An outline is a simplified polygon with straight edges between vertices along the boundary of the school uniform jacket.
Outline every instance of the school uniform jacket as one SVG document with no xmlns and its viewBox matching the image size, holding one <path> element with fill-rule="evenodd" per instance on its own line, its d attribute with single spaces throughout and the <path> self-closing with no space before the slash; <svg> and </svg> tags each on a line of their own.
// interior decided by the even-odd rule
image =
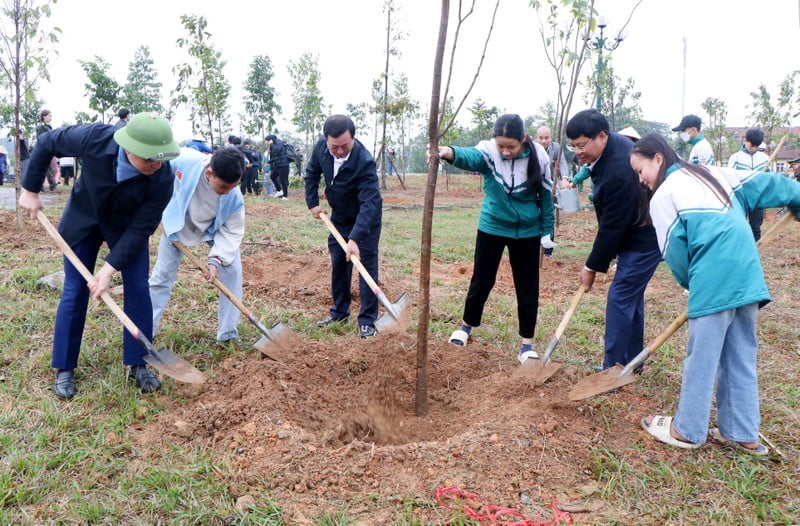
<svg viewBox="0 0 800 526">
<path fill-rule="evenodd" d="M 32 153 L 22 185 L 28 192 L 39 193 L 47 167 L 53 157 L 80 157 L 83 163 L 81 177 L 77 178 L 61 217 L 58 230 L 69 245 L 73 246 L 85 239 L 93 230 L 98 230 L 111 249 L 105 260 L 114 268 L 120 270 L 135 255 L 148 248 L 148 239 L 158 226 L 163 211 L 170 199 L 173 189 L 173 178 L 169 163 L 163 163 L 160 169 L 149 177 L 141 174 L 117 183 L 116 170 L 119 147 L 112 137 L 117 127 L 104 124 L 92 124 L 58 128 L 42 135 Z"/>
<path fill-rule="evenodd" d="M 800 184 L 778 173 L 735 170 L 728 168 L 707 167 L 724 189 L 731 202 L 731 206 L 724 204 L 709 185 L 676 164 L 668 169 L 666 178 L 654 194 L 650 202 L 650 215 L 657 234 L 659 246 L 666 262 L 679 284 L 689 290 L 688 318 L 696 318 L 758 302 L 766 304 L 770 299 L 764 278 L 757 247 L 746 217 L 750 210 L 788 205 L 796 216 L 800 216 Z"/>
<path fill-rule="evenodd" d="M 703 135 L 699 135 L 687 141 L 692 147 L 690 151 L 689 160 L 690 164 L 703 164 L 701 165 L 711 166 L 715 165 L 715 160 L 713 150 L 708 140 Z"/>
<path fill-rule="evenodd" d="M 737 170 L 764 170 L 769 161 L 769 157 L 766 153 L 757 150 L 751 153 L 743 147 L 742 149 L 731 156 L 728 161 L 728 167 Z"/>
<path fill-rule="evenodd" d="M 484 179 L 484 197 L 480 212 L 478 229 L 488 234 L 515 239 L 537 237 L 548 235 L 553 236 L 554 216 L 554 209 L 552 197 L 552 179 L 550 169 L 550 157 L 541 145 L 534 143 L 536 159 L 542 170 L 542 189 L 527 186 L 527 169 L 532 153 L 527 146 L 521 155 L 514 159 L 507 159 L 498 152 L 495 139 L 480 141 L 475 147 L 463 147 L 451 146 L 454 152 L 453 165 L 462 169 L 481 172 Z"/>
</svg>

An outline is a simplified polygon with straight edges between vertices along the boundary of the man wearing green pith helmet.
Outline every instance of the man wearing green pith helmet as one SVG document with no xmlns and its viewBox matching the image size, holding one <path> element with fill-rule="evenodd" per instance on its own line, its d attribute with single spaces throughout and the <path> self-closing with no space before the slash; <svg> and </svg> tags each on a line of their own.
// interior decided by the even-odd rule
<svg viewBox="0 0 800 526">
<path fill-rule="evenodd" d="M 149 292 L 149 238 L 156 229 L 173 192 L 173 177 L 168 161 L 180 155 L 168 121 L 152 113 L 136 114 L 123 128 L 102 124 L 80 125 L 56 129 L 40 137 L 22 181 L 23 190 L 19 204 L 33 220 L 43 205 L 38 195 L 51 157 L 80 157 L 83 163 L 82 177 L 77 179 L 59 222 L 59 232 L 87 268 L 93 272 L 100 247 L 105 241 L 110 249 L 101 268 L 95 273 L 93 282 L 87 284 L 76 268 L 64 257 L 65 283 L 56 316 L 51 366 L 57 370 L 53 393 L 67 400 L 75 395 L 74 370 L 77 366 L 89 297 L 98 300 L 110 287 L 111 278 L 117 271 L 121 272 L 124 290 L 124 310 L 146 338 L 152 339 L 152 307 Z M 144 392 L 156 391 L 161 383 L 145 365 L 145 351 L 126 329 L 123 339 L 123 363 L 129 367 L 128 376 Z"/>
</svg>

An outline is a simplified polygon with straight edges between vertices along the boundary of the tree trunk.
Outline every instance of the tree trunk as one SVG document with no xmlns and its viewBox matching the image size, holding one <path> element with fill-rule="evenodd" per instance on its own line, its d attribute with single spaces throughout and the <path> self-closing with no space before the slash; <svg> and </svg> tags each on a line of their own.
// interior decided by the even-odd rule
<svg viewBox="0 0 800 526">
<path fill-rule="evenodd" d="M 429 119 L 429 150 L 431 162 L 428 167 L 428 172 L 424 203 L 421 247 L 419 293 L 419 318 L 417 336 L 417 373 L 415 393 L 415 408 L 418 416 L 424 416 L 428 410 L 427 389 L 427 364 L 428 334 L 430 322 L 430 278 L 433 213 L 438 169 L 439 116 L 442 70 L 449 16 L 449 0 L 442 0 L 439 32 L 434 67 Z"/>
<path fill-rule="evenodd" d="M 390 54 L 391 16 L 392 8 L 390 4 L 387 8 L 386 54 L 384 77 L 384 87 L 382 115 L 382 134 L 380 159 L 381 185 L 382 190 L 387 190 L 386 163 L 386 134 L 387 122 L 388 100 L 389 64 Z"/>
</svg>

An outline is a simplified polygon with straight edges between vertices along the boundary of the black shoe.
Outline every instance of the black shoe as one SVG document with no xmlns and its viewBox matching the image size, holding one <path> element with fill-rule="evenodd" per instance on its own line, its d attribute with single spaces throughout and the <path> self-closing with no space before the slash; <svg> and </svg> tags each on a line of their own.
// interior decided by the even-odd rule
<svg viewBox="0 0 800 526">
<path fill-rule="evenodd" d="M 69 399 L 75 395 L 76 391 L 74 379 L 74 370 L 59 370 L 56 375 L 56 376 L 53 388 L 54 394 L 60 398 Z"/>
<path fill-rule="evenodd" d="M 350 317 L 346 316 L 338 318 L 334 318 L 332 315 L 322 320 L 316 322 L 316 326 L 323 327 L 331 324 L 340 322 L 345 321 Z"/>
<path fill-rule="evenodd" d="M 376 335 L 376 330 L 374 326 L 360 325 L 359 328 L 359 334 L 362 339 L 369 338 Z"/>
<path fill-rule="evenodd" d="M 160 389 L 161 384 L 157 377 L 145 366 L 131 366 L 129 370 L 128 377 L 130 380 L 134 380 L 143 393 L 149 393 Z"/>
</svg>

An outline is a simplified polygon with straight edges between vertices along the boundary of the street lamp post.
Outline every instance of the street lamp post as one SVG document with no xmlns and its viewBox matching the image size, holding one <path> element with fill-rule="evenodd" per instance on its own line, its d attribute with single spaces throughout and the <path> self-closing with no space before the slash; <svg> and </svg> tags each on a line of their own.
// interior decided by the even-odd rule
<svg viewBox="0 0 800 526">
<path fill-rule="evenodd" d="M 616 35 L 613 40 L 609 41 L 604 35 L 604 29 L 608 25 L 604 16 L 599 16 L 597 25 L 600 30 L 599 35 L 594 36 L 587 39 L 586 44 L 589 49 L 598 50 L 598 59 L 596 69 L 596 107 L 597 111 L 602 111 L 602 95 L 601 78 L 604 66 L 603 53 L 604 49 L 610 53 L 618 47 L 624 38 L 621 32 Z"/>
</svg>

